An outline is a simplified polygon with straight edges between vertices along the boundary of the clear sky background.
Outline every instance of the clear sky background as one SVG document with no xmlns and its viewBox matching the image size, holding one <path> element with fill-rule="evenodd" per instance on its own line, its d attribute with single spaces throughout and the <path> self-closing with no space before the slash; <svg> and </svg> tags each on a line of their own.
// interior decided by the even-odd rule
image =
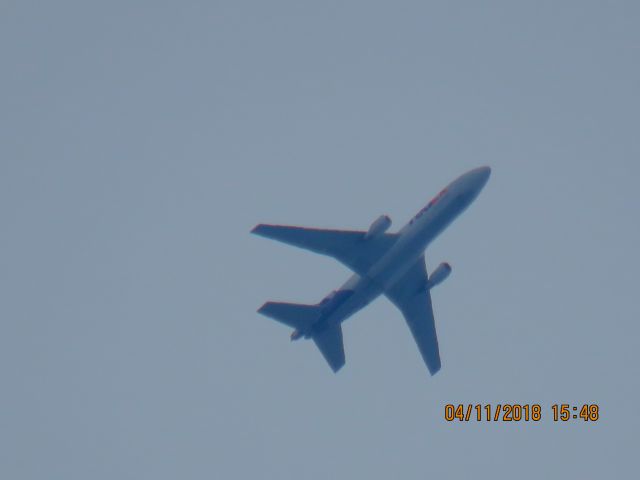
<svg viewBox="0 0 640 480">
<path fill-rule="evenodd" d="M 0 475 L 7 479 L 341 478 L 632 478 L 637 475 L 640 420 L 639 304 L 640 10 L 639 2 L 277 2 L 36 2 L 4 0 L 0 6 Z M 390 214 L 397 229 L 445 185 L 467 169 L 486 164 L 494 168 L 491 179 L 475 203 L 427 250 L 428 267 L 449 260 L 453 275 L 433 292 L 443 369 L 430 378 L 399 312 L 382 298 L 344 324 L 347 365 L 335 376 L 310 342 L 290 343 L 288 328 L 254 313 L 266 299 L 315 303 L 350 274 L 338 262 L 248 234 L 260 221 L 363 230 L 380 214 Z M 540 423 L 446 423 L 442 416 L 445 403 L 541 403 L 544 417 Z M 599 403 L 602 418 L 596 423 L 550 421 L 552 403 Z"/>
</svg>

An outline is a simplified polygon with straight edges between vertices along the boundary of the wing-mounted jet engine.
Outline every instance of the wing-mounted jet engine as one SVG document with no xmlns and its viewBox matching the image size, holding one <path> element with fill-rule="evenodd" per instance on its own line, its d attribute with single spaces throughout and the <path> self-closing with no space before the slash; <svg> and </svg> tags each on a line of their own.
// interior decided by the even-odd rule
<svg viewBox="0 0 640 480">
<path fill-rule="evenodd" d="M 381 215 L 372 223 L 364 237 L 365 240 L 376 237 L 382 234 L 388 230 L 392 223 L 391 218 L 387 215 Z"/>
<path fill-rule="evenodd" d="M 451 266 L 446 262 L 442 262 L 432 273 L 428 279 L 427 285 L 427 289 L 431 289 L 442 282 L 448 277 L 452 270 Z"/>
</svg>

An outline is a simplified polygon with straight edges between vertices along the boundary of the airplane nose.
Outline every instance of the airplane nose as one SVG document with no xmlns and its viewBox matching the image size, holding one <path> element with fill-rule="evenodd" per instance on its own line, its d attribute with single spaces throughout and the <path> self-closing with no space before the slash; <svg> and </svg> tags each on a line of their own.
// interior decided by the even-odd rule
<svg viewBox="0 0 640 480">
<path fill-rule="evenodd" d="M 484 166 L 476 169 L 475 174 L 476 179 L 478 187 L 478 189 L 482 189 L 487 182 L 491 174 L 491 168 L 488 166 Z"/>
<path fill-rule="evenodd" d="M 482 167 L 478 167 L 468 171 L 460 177 L 454 182 L 458 187 L 461 194 L 467 201 L 467 205 L 473 201 L 484 187 L 488 180 L 491 174 L 491 169 L 488 165 Z"/>
</svg>

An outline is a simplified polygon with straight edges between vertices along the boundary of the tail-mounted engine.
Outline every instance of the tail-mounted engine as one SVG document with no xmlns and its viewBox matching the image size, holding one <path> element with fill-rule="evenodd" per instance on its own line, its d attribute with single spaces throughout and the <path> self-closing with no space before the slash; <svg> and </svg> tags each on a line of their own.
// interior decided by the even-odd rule
<svg viewBox="0 0 640 480">
<path fill-rule="evenodd" d="M 376 237 L 382 234 L 389 229 L 392 223 L 391 218 L 387 215 L 381 215 L 372 223 L 364 237 L 365 240 Z"/>
<path fill-rule="evenodd" d="M 428 279 L 427 285 L 427 289 L 430 289 L 444 281 L 448 277 L 452 270 L 451 266 L 446 262 L 442 262 L 432 273 Z"/>
</svg>

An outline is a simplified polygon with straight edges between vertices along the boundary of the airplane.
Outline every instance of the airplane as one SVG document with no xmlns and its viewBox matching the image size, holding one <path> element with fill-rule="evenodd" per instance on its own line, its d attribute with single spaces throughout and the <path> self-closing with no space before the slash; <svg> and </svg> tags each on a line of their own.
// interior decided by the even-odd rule
<svg viewBox="0 0 640 480">
<path fill-rule="evenodd" d="M 471 170 L 457 178 L 442 190 L 401 229 L 396 233 L 387 233 L 392 221 L 388 215 L 381 215 L 372 223 L 367 231 L 334 230 L 278 225 L 259 224 L 252 229 L 252 233 L 335 258 L 355 273 L 339 288 L 331 292 L 317 304 L 311 305 L 268 301 L 257 311 L 294 329 L 290 340 L 312 339 L 333 371 L 337 371 L 346 364 L 341 323 L 381 295 L 385 295 L 402 312 L 431 376 L 440 371 L 441 364 L 430 290 L 448 277 L 452 269 L 448 263 L 443 262 L 428 276 L 423 253 L 428 245 L 459 215 L 474 201 L 487 182 L 491 173 L 490 167 L 485 166 Z"/>
</svg>

